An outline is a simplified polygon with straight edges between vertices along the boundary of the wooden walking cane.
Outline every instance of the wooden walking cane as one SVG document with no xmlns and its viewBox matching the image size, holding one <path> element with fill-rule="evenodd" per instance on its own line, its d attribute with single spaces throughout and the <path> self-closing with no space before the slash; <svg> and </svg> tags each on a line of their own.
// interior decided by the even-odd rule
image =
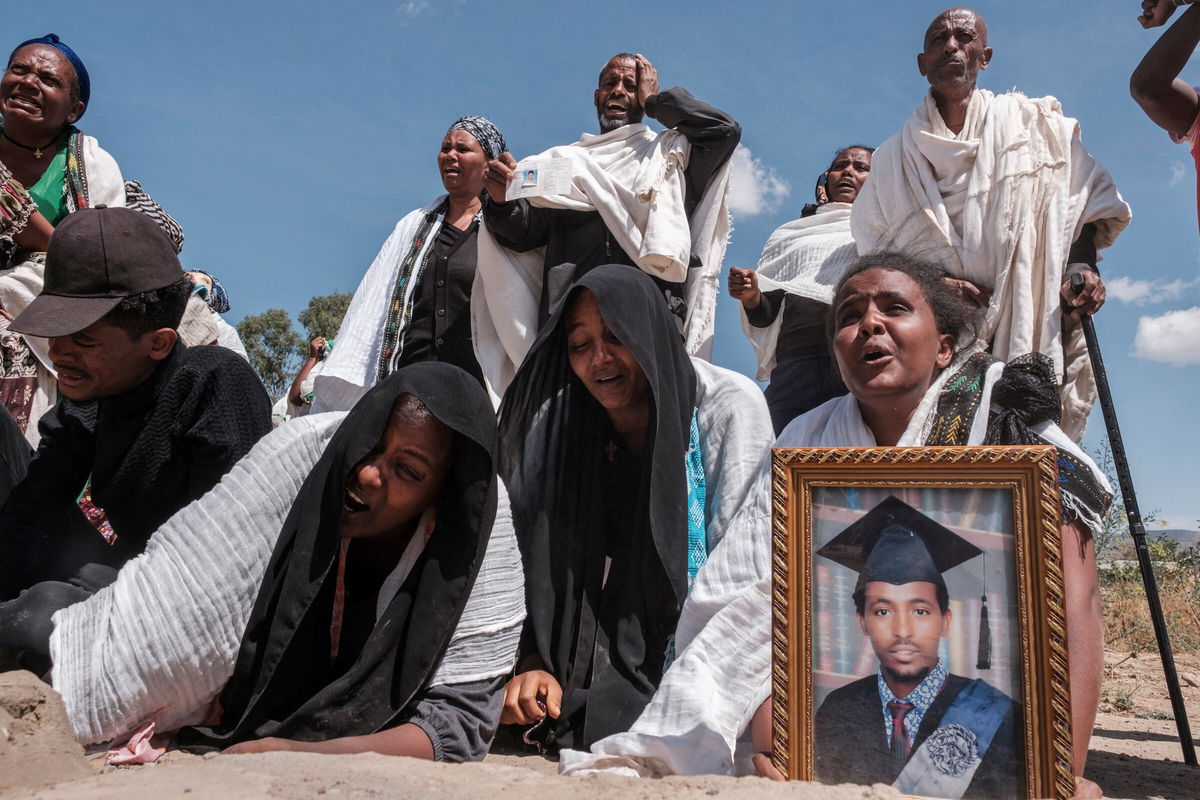
<svg viewBox="0 0 1200 800">
<path fill-rule="evenodd" d="M 1104 365 L 1093 321 L 1090 315 L 1082 314 L 1081 320 L 1092 365 L 1112 455 L 1142 578 L 1185 763 L 1192 766 L 1197 766 L 1197 757 L 1162 609 L 1156 581 L 1148 549 L 1145 531 L 1138 505 L 1126 453 L 1121 436 Z M 1077 295 L 1084 286 L 1083 274 L 1076 273 L 1070 278 L 1072 291 Z"/>
</svg>

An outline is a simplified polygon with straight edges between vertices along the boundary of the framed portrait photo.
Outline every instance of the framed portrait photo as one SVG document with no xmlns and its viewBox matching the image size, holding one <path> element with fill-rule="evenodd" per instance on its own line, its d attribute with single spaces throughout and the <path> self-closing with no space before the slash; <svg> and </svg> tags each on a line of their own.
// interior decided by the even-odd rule
<svg viewBox="0 0 1200 800">
<path fill-rule="evenodd" d="M 1069 682 L 1066 644 L 1056 449 L 1048 446 L 1015 447 L 779 448 L 773 453 L 773 759 L 787 778 L 828 783 L 890 784 L 906 795 L 936 798 L 1068 798 L 1072 793 Z"/>
</svg>

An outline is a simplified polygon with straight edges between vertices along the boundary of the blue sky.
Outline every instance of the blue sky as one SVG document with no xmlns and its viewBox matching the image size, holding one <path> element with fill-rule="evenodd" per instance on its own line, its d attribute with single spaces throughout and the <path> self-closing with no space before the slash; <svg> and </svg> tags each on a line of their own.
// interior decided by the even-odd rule
<svg viewBox="0 0 1200 800">
<path fill-rule="evenodd" d="M 734 233 L 725 264 L 752 265 L 771 230 L 798 214 L 816 176 L 841 144 L 880 142 L 900 127 L 926 88 L 914 65 L 925 26 L 947 4 L 922 0 L 841 3 L 611 2 L 604 5 L 546 1 L 406 0 L 402 2 L 158 3 L 113 1 L 7 4 L 4 14 L 12 43 L 53 30 L 78 51 L 92 74 L 93 102 L 81 124 L 185 226 L 184 265 L 208 269 L 221 277 L 233 301 L 230 321 L 277 306 L 296 314 L 313 294 L 352 290 L 397 219 L 441 191 L 433 159 L 447 125 L 462 114 L 486 114 L 501 127 L 518 158 L 595 129 L 591 95 L 599 67 L 615 51 L 643 52 L 656 64 L 664 87 L 677 84 L 734 115 L 744 126 Z M 1128 75 L 1158 34 L 1140 29 L 1136 0 L 1106 0 L 1085 4 L 1008 1 L 974 4 L 989 22 L 995 57 L 980 84 L 997 91 L 1016 87 L 1031 95 L 1054 94 L 1082 125 L 1084 143 L 1109 168 L 1134 211 L 1134 221 L 1100 265 L 1115 294 L 1097 322 L 1143 511 L 1158 510 L 1173 525 L 1195 528 L 1200 517 L 1200 440 L 1194 408 L 1200 397 L 1200 239 L 1197 234 L 1195 173 L 1189 154 L 1147 120 L 1127 94 Z M 739 326 L 735 302 L 724 296 L 718 311 L 716 362 L 751 375 L 754 359 Z M 1098 411 L 1085 444 L 1094 448 L 1104 433 Z M 1200 63 L 1184 74 L 1200 84 Z"/>
</svg>

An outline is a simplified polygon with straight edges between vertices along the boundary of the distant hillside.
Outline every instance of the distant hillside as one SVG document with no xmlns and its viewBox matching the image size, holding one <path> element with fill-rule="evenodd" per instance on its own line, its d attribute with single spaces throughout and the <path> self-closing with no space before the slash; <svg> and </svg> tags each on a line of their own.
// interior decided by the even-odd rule
<svg viewBox="0 0 1200 800">
<path fill-rule="evenodd" d="M 1154 530 L 1152 529 L 1147 531 L 1148 538 L 1153 538 L 1164 537 L 1177 542 L 1184 547 L 1188 547 L 1200 545 L 1200 531 L 1180 529 L 1168 529 Z"/>
</svg>

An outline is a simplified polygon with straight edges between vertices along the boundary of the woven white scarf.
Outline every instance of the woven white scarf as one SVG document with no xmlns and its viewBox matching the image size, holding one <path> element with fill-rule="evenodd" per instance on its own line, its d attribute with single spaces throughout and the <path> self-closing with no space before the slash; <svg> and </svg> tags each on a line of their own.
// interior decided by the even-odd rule
<svg viewBox="0 0 1200 800">
<path fill-rule="evenodd" d="M 530 198 L 534 206 L 598 212 L 617 243 L 644 271 L 663 280 L 685 283 L 688 313 L 684 332 L 688 353 L 707 359 L 711 352 L 719 278 L 730 229 L 727 195 L 730 166 L 728 160 L 712 179 L 690 220 L 685 210 L 685 173 L 691 145 L 677 130 L 655 132 L 640 122 L 600 135 L 585 134 L 574 144 L 552 148 L 536 157 L 570 160 L 573 185 L 567 194 Z M 472 294 L 472 321 L 480 363 L 491 387 L 502 393 L 525 356 L 536 334 L 544 264 L 543 248 L 519 254 L 504 248 L 481 225 L 476 279 Z M 700 269 L 687 269 L 692 255 L 699 259 Z"/>
</svg>

